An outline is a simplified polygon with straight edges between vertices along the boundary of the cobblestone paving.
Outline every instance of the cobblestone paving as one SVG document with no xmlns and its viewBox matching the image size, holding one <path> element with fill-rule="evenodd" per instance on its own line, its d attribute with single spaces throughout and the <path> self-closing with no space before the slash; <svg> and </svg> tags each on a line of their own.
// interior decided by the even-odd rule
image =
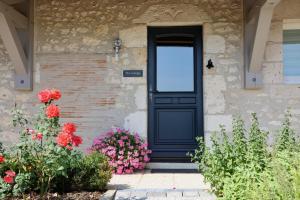
<svg viewBox="0 0 300 200">
<path fill-rule="evenodd" d="M 146 189 L 148 190 L 139 189 L 141 190 L 130 189 L 126 189 L 124 190 L 118 190 L 115 196 L 115 200 L 152 200 L 150 199 L 157 200 L 216 200 L 216 199 L 215 195 L 211 193 L 207 190 L 176 190 L 178 189 L 170 190 L 152 190 Z"/>
</svg>

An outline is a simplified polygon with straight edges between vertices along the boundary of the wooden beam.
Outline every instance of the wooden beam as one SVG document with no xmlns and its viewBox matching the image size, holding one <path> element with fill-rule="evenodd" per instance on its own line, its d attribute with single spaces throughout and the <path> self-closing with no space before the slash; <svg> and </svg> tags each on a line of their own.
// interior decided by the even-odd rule
<svg viewBox="0 0 300 200">
<path fill-rule="evenodd" d="M 269 0 L 264 3 L 265 4 L 261 7 L 257 23 L 256 33 L 255 34 L 252 52 L 250 61 L 249 70 L 251 72 L 257 72 L 261 70 L 262 64 L 263 59 L 266 46 L 270 30 L 272 18 L 273 16 L 274 7 L 281 1 L 279 0 Z"/>
<path fill-rule="evenodd" d="M 3 0 L 1 1 L 8 5 L 12 5 L 17 4 L 25 1 L 23 0 Z"/>
<path fill-rule="evenodd" d="M 253 4 L 250 9 L 246 8 L 245 23 L 245 40 L 244 44 L 245 48 L 244 52 L 245 54 L 245 78 L 244 76 L 245 84 L 245 88 L 254 89 L 262 87 L 262 76 L 261 72 L 263 59 L 266 46 L 270 30 L 273 13 L 275 7 L 281 0 L 256 0 Z"/>
<path fill-rule="evenodd" d="M 245 10 L 246 14 L 246 23 L 248 23 L 252 20 L 256 18 L 258 13 L 260 12 L 260 10 L 264 4 L 265 4 L 267 0 L 256 0 L 251 6 L 250 8 L 246 8 Z"/>
<path fill-rule="evenodd" d="M 12 20 L 16 28 L 25 29 L 29 28 L 28 27 L 28 18 L 21 13 L 19 12 L 11 6 L 10 6 L 6 4 L 1 1 L 0 2 L 0 12 L 2 13 Z"/>
<path fill-rule="evenodd" d="M 0 12 L 0 35 L 7 50 L 10 58 L 12 62 L 15 67 L 16 74 L 27 74 L 27 59 L 24 52 L 22 45 L 15 27 L 11 20 L 4 14 Z"/>
</svg>

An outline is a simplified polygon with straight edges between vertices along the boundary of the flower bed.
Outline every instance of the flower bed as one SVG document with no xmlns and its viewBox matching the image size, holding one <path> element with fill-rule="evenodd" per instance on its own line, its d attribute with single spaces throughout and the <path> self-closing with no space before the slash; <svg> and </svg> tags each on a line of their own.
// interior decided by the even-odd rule
<svg viewBox="0 0 300 200">
<path fill-rule="evenodd" d="M 89 200 L 99 200 L 99 198 L 103 193 L 99 191 L 90 192 L 84 191 L 80 191 L 82 192 L 71 192 L 62 194 L 56 193 L 47 193 L 44 198 L 48 200 Z M 14 197 L 6 199 L 8 200 L 22 200 L 26 199 L 35 200 L 41 200 L 41 198 L 39 194 L 33 193 L 31 194 L 27 194 L 22 197 Z"/>
<path fill-rule="evenodd" d="M 130 174 L 134 172 L 134 170 L 140 169 L 140 170 L 145 168 L 146 163 L 150 161 L 149 155 L 151 154 L 151 150 L 147 149 L 147 144 L 142 140 L 138 134 L 131 134 L 129 131 L 118 128 L 110 131 L 103 136 L 102 135 L 96 138 L 93 143 L 91 150 L 95 151 L 95 150 L 106 155 L 109 159 L 109 163 L 112 168 L 114 173 L 119 174 Z"/>
<path fill-rule="evenodd" d="M 48 192 L 57 192 L 64 193 L 70 191 L 80 191 L 84 190 L 103 191 L 107 183 L 111 177 L 111 169 L 108 164 L 106 156 L 98 152 L 91 152 L 88 156 L 75 149 L 83 143 L 81 136 L 76 134 L 76 125 L 72 123 L 65 123 L 62 127 L 59 122 L 60 114 L 60 107 L 54 103 L 61 98 L 61 94 L 59 90 L 52 90 L 46 89 L 37 94 L 41 104 L 40 112 L 32 122 L 25 117 L 22 111 L 15 109 L 13 113 L 13 124 L 21 129 L 19 143 L 11 148 L 5 151 L 0 148 L 0 199 L 16 197 L 24 197 L 29 193 L 39 193 L 42 198 L 50 194 Z"/>
</svg>

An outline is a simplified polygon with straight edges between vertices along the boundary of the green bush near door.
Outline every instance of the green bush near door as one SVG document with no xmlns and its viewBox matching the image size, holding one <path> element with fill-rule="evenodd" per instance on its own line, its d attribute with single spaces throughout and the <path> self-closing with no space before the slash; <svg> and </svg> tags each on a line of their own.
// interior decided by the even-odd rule
<svg viewBox="0 0 300 200">
<path fill-rule="evenodd" d="M 263 131 L 260 127 L 256 115 L 252 113 L 252 122 L 249 130 L 246 130 L 244 122 L 240 117 L 233 120 L 233 124 L 232 139 L 229 138 L 223 126 L 220 126 L 220 132 L 214 134 L 211 138 L 212 145 L 209 147 L 204 144 L 203 138 L 198 138 L 199 147 L 192 156 L 192 161 L 197 163 L 207 182 L 211 184 L 219 199 L 224 200 L 281 200 L 289 200 L 300 199 L 300 150 L 299 143 L 291 126 L 290 120 L 291 114 L 287 113 L 274 145 L 270 146 L 267 144 L 268 132 Z"/>
</svg>

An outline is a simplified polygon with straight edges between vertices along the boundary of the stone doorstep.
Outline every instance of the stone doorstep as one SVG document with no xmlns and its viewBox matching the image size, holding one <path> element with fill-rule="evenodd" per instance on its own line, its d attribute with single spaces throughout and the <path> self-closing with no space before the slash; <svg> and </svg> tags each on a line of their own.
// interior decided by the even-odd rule
<svg viewBox="0 0 300 200">
<path fill-rule="evenodd" d="M 198 168 L 197 164 L 193 163 L 167 163 L 153 162 L 149 162 L 151 163 L 147 163 L 146 168 L 147 169 L 198 169 Z"/>
</svg>

